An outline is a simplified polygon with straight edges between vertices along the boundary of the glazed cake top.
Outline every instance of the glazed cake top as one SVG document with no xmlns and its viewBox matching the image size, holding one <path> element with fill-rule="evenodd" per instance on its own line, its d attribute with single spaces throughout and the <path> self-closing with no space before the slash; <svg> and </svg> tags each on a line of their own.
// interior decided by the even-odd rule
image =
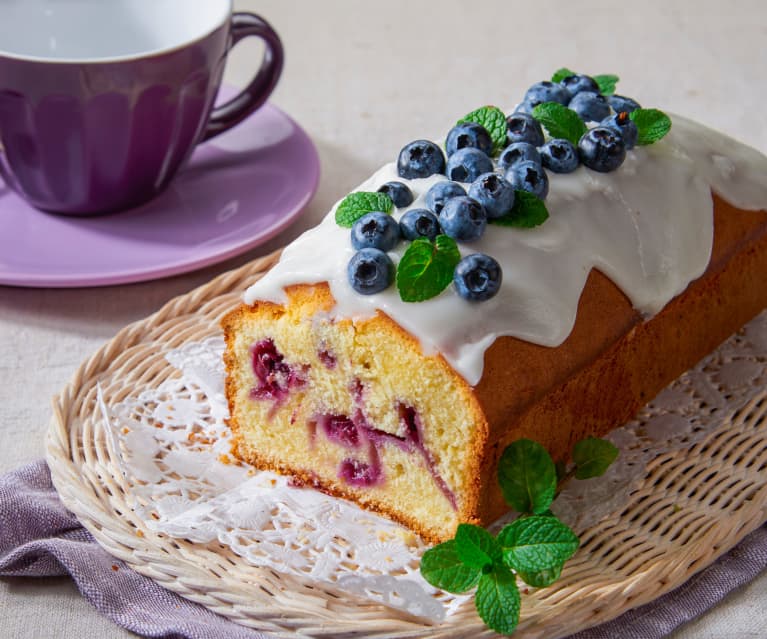
<svg viewBox="0 0 767 639">
<path fill-rule="evenodd" d="M 462 299 L 451 286 L 432 299 L 417 303 L 402 301 L 395 286 L 373 295 L 360 295 L 349 284 L 346 267 L 354 253 L 347 229 L 335 224 L 336 205 L 318 226 L 306 232 L 284 250 L 281 260 L 266 276 L 247 290 L 243 300 L 250 305 L 259 299 L 285 303 L 285 286 L 327 282 L 336 301 L 334 316 L 361 319 L 381 310 L 421 341 L 425 354 L 440 352 L 452 367 L 474 386 L 482 376 L 484 352 L 499 336 L 507 335 L 554 348 L 563 342 L 572 330 L 580 297 L 591 269 L 597 268 L 617 284 L 640 312 L 651 317 L 706 270 L 713 245 L 713 191 L 738 209 L 767 210 L 767 158 L 755 150 L 724 135 L 679 116 L 672 116 L 672 130 L 658 143 L 628 150 L 624 163 L 617 170 L 603 174 L 583 167 L 569 174 L 551 174 L 546 205 L 550 218 L 538 228 L 495 227 L 474 242 L 457 244 L 462 255 L 479 252 L 493 256 L 502 266 L 503 278 L 499 293 L 481 304 Z M 395 163 L 385 165 L 356 190 L 375 191 L 388 181 L 401 181 L 410 186 L 416 201 L 393 214 L 396 220 L 407 210 L 424 207 L 425 194 L 435 182 L 447 180 L 445 174 L 410 180 L 399 177 Z M 389 253 L 396 264 L 407 247 L 402 243 Z"/>
</svg>

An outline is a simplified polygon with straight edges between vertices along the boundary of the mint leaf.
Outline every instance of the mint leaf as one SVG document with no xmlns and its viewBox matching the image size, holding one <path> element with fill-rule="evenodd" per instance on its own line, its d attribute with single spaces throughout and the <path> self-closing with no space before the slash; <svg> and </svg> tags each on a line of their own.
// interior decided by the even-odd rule
<svg viewBox="0 0 767 639">
<path fill-rule="evenodd" d="M 523 190 L 515 190 L 515 202 L 510 212 L 498 218 L 488 220 L 489 223 L 502 226 L 524 228 L 530 228 L 538 226 L 547 220 L 549 216 L 547 209 L 543 201 L 533 194 Z"/>
<path fill-rule="evenodd" d="M 498 463 L 498 480 L 507 503 L 517 511 L 522 513 L 531 512 L 537 514 L 545 512 L 549 507 L 555 495 L 557 479 L 555 465 L 545 448 L 536 442 L 528 439 L 520 439 L 509 445 L 504 451 Z"/>
<path fill-rule="evenodd" d="M 552 138 L 561 138 L 566 139 L 577 146 L 578 142 L 583 134 L 587 132 L 587 127 L 576 112 L 556 102 L 545 102 L 534 107 L 532 114 L 541 124 L 547 131 Z"/>
<path fill-rule="evenodd" d="M 337 208 L 335 214 L 335 220 L 337 224 L 343 227 L 351 228 L 356 221 L 367 213 L 375 211 L 386 213 L 390 213 L 393 207 L 393 202 L 388 194 L 376 192 L 355 192 L 346 196 L 341 202 Z"/>
<path fill-rule="evenodd" d="M 475 110 L 458 120 L 457 124 L 472 122 L 476 123 L 484 127 L 487 131 L 493 143 L 493 153 L 496 153 L 505 146 L 507 135 L 507 126 L 506 117 L 503 111 L 497 107 L 493 106 L 485 106 Z"/>
<path fill-rule="evenodd" d="M 443 291 L 452 282 L 454 270 L 461 258 L 455 240 L 445 235 L 438 235 L 433 244 L 427 239 L 418 239 L 413 241 L 402 256 L 397 268 L 396 283 L 402 300 L 406 302 L 420 302 L 434 297 Z"/>
<path fill-rule="evenodd" d="M 461 523 L 458 527 L 455 536 L 457 554 L 460 560 L 467 566 L 481 570 L 487 566 L 501 561 L 502 556 L 501 547 L 493 536 L 484 528 L 474 525 Z"/>
<path fill-rule="evenodd" d="M 586 479 L 601 476 L 608 468 L 618 456 L 619 450 L 609 441 L 592 437 L 590 437 L 576 443 L 573 449 L 573 460 L 576 465 L 575 477 L 578 479 Z"/>
<path fill-rule="evenodd" d="M 507 566 L 518 572 L 532 573 L 555 568 L 569 559 L 579 546 L 579 540 L 572 530 L 555 517 L 532 516 L 518 519 L 505 527 L 498 535 L 498 541 L 503 548 L 503 560 Z"/>
<path fill-rule="evenodd" d="M 536 572 L 517 572 L 517 575 L 528 585 L 538 588 L 546 587 L 554 583 L 561 576 L 562 564 L 553 568 Z"/>
<path fill-rule="evenodd" d="M 421 558 L 420 571 L 425 580 L 435 587 L 453 593 L 463 593 L 476 585 L 482 572 L 478 569 L 469 567 L 460 560 L 457 553 L 455 540 L 449 540 L 426 551 Z"/>
<path fill-rule="evenodd" d="M 637 145 L 647 145 L 656 142 L 665 136 L 671 128 L 672 124 L 670 119 L 666 114 L 659 110 L 655 109 L 644 109 L 640 108 L 630 113 L 629 117 L 636 124 L 638 131 Z"/>
<path fill-rule="evenodd" d="M 597 75 L 593 77 L 597 84 L 601 93 L 606 96 L 613 95 L 615 92 L 616 85 L 620 78 L 616 75 L 610 74 L 606 74 L 602 75 Z"/>
<path fill-rule="evenodd" d="M 559 83 L 565 78 L 570 76 L 577 75 L 575 72 L 567 68 L 561 68 L 554 72 L 551 78 L 551 82 Z"/>
<path fill-rule="evenodd" d="M 474 601 L 476 609 L 480 617 L 488 627 L 501 634 L 511 634 L 518 624 L 521 602 L 514 575 L 504 565 L 498 565 L 490 572 L 481 576 Z"/>
</svg>

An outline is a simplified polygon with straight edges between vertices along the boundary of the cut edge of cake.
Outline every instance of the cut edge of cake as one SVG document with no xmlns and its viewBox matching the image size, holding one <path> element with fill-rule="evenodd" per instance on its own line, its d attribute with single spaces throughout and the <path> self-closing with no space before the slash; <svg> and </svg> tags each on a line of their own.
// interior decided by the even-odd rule
<svg viewBox="0 0 767 639">
<path fill-rule="evenodd" d="M 478 522 L 481 468 L 489 427 L 470 386 L 438 355 L 423 355 L 419 342 L 383 313 L 354 321 L 332 319 L 328 313 L 335 303 L 326 284 L 289 287 L 287 305 L 263 302 L 237 308 L 222 319 L 225 339 L 226 393 L 229 404 L 234 455 L 259 468 L 290 475 L 294 481 L 352 501 L 399 522 L 432 542 L 451 536 L 459 522 Z M 280 458 L 263 452 L 277 448 L 286 453 Z"/>
</svg>

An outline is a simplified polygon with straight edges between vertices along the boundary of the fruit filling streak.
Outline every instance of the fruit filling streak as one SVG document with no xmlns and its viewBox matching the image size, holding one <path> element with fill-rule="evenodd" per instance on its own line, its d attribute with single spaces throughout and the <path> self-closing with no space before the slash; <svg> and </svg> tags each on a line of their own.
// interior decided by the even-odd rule
<svg viewBox="0 0 767 639">
<path fill-rule="evenodd" d="M 279 352 L 272 339 L 265 339 L 256 343 L 251 349 L 252 361 L 252 367 L 257 383 L 250 391 L 251 398 L 259 400 L 271 400 L 274 404 L 273 411 L 283 404 L 293 388 L 300 388 L 306 384 L 306 367 L 295 369 L 284 362 L 284 355 Z"/>
<path fill-rule="evenodd" d="M 310 447 L 314 446 L 318 433 L 322 434 L 326 439 L 348 450 L 350 454 L 341 461 L 336 475 L 354 488 L 381 485 L 385 480 L 380 451 L 385 445 L 393 445 L 409 454 L 419 454 L 431 476 L 454 510 L 457 510 L 457 498 L 439 472 L 433 455 L 424 443 L 422 420 L 415 408 L 402 403 L 397 405 L 400 427 L 396 434 L 379 429 L 369 422 L 364 412 L 364 385 L 356 379 L 349 389 L 355 404 L 353 416 L 331 413 L 318 413 L 309 423 L 308 434 Z M 293 389 L 299 389 L 305 387 L 309 365 L 294 367 L 286 363 L 284 356 L 276 347 L 272 339 L 259 340 L 252 348 L 252 366 L 257 384 L 250 390 L 250 397 L 255 400 L 274 402 L 269 417 L 285 402 Z M 336 359 L 323 348 L 320 359 L 328 369 L 335 368 Z"/>
</svg>

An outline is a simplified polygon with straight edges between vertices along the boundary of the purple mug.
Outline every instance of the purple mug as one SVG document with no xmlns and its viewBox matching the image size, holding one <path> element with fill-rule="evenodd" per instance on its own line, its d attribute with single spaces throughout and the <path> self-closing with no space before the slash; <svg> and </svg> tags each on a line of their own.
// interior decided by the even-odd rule
<svg viewBox="0 0 767 639">
<path fill-rule="evenodd" d="M 276 84 L 283 66 L 283 49 L 278 35 L 261 17 L 248 13 L 232 13 L 231 0 L 28 0 L 0 4 L 0 172 L 6 183 L 38 209 L 72 215 L 90 215 L 128 208 L 145 202 L 164 189 L 198 143 L 233 127 L 264 103 Z M 266 49 L 259 69 L 249 85 L 226 104 L 213 108 L 229 49 L 246 36 L 255 36 L 263 40 Z"/>
</svg>

